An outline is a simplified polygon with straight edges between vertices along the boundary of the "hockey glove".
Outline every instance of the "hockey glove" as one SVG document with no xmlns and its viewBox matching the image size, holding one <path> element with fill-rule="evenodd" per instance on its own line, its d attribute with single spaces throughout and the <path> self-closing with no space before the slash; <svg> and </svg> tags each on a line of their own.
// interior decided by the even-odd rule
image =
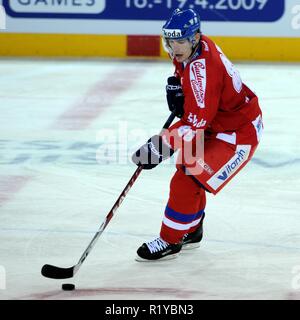
<svg viewBox="0 0 300 320">
<path fill-rule="evenodd" d="M 141 166 L 145 169 L 151 169 L 157 166 L 159 163 L 173 155 L 174 151 L 162 141 L 162 137 L 158 135 L 154 135 L 142 146 L 132 155 L 132 160 L 137 166 Z"/>
<path fill-rule="evenodd" d="M 184 107 L 183 109 L 184 103 L 184 97 L 182 87 L 179 79 L 174 76 L 168 78 L 168 83 L 166 87 L 166 95 L 169 108 L 171 112 L 175 111 L 175 115 L 180 118 L 183 116 L 184 112 Z"/>
</svg>

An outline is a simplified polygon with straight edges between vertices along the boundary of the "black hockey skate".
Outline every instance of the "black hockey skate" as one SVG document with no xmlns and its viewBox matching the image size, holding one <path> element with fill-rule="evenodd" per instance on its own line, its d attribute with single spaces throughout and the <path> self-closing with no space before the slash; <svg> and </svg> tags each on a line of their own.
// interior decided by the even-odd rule
<svg viewBox="0 0 300 320">
<path fill-rule="evenodd" d="M 143 244 L 137 251 L 137 255 L 136 260 L 139 261 L 145 261 L 166 260 L 176 258 L 178 254 L 182 247 L 182 243 L 172 244 L 170 244 L 159 237 L 160 238 L 158 238 L 154 240 Z"/>
<path fill-rule="evenodd" d="M 203 216 L 198 227 L 194 232 L 190 233 L 186 233 L 183 238 L 182 243 L 182 249 L 186 250 L 191 249 L 198 248 L 203 237 L 203 222 L 205 215 L 203 212 Z"/>
</svg>

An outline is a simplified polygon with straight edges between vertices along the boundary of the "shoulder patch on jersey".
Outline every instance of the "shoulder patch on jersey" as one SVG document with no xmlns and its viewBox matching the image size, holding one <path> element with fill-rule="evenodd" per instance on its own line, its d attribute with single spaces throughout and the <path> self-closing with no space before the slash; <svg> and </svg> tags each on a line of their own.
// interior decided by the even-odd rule
<svg viewBox="0 0 300 320">
<path fill-rule="evenodd" d="M 197 59 L 190 64 L 190 81 L 191 85 L 198 107 L 203 108 L 205 108 L 205 100 L 206 84 L 207 80 L 206 71 L 206 63 L 205 59 Z"/>
<path fill-rule="evenodd" d="M 206 41 L 202 40 L 201 41 L 204 46 L 204 50 L 206 51 L 209 51 L 209 47 Z"/>
</svg>

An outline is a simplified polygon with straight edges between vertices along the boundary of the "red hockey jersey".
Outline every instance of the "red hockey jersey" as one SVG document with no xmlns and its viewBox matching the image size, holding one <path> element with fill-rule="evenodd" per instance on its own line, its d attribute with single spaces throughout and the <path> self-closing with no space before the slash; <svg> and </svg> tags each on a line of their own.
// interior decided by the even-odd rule
<svg viewBox="0 0 300 320">
<path fill-rule="evenodd" d="M 261 111 L 259 106 L 257 97 L 242 81 L 238 71 L 217 45 L 210 39 L 202 34 L 201 45 L 190 62 L 185 65 L 174 60 L 175 70 L 175 76 L 180 77 L 185 98 L 184 107 L 184 115 L 170 130 L 184 126 L 190 126 L 192 130 L 199 129 L 204 129 L 205 133 L 218 138 L 224 136 L 229 136 L 234 133 L 235 139 L 226 142 L 236 144 L 236 136 L 241 129 L 248 125 L 252 125 L 256 126 L 258 135 L 262 125 L 261 116 Z"/>
</svg>

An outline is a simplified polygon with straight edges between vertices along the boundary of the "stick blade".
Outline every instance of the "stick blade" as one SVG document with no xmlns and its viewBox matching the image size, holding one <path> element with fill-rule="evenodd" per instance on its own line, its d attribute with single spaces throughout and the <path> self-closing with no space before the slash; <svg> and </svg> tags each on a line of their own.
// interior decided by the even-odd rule
<svg viewBox="0 0 300 320">
<path fill-rule="evenodd" d="M 45 277 L 55 279 L 63 279 L 72 278 L 74 275 L 74 266 L 69 268 L 62 268 L 55 266 L 47 264 L 46 264 L 42 267 L 41 272 L 41 274 Z"/>
</svg>

